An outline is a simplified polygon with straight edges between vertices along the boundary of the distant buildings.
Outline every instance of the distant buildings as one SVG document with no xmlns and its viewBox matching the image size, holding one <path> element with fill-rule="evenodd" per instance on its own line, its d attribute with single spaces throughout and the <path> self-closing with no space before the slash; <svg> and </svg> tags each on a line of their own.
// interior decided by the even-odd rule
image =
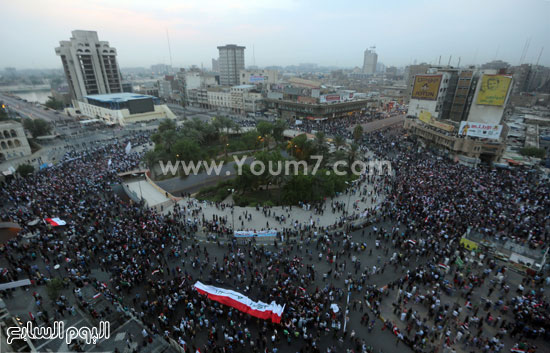
<svg viewBox="0 0 550 353">
<path fill-rule="evenodd" d="M 244 53 L 245 47 L 232 44 L 218 47 L 219 53 L 219 57 L 218 61 L 220 76 L 220 84 L 223 86 L 231 86 L 239 84 L 239 71 L 245 68 L 245 64 Z"/>
<path fill-rule="evenodd" d="M 217 59 L 212 58 L 212 71 L 215 72 L 219 72 L 219 63 Z"/>
<path fill-rule="evenodd" d="M 499 70 L 508 68 L 510 66 L 508 63 L 501 60 L 494 60 L 492 61 L 481 65 L 481 69 L 488 69 Z"/>
<path fill-rule="evenodd" d="M 168 75 L 172 74 L 174 70 L 173 69 L 171 65 L 161 64 L 155 64 L 157 65 L 152 65 L 150 69 L 151 69 L 151 73 L 155 75 Z"/>
<path fill-rule="evenodd" d="M 107 41 L 99 41 L 97 32 L 91 31 L 76 30 L 72 32 L 72 36 L 69 41 L 61 41 L 59 47 L 55 48 L 56 55 L 60 56 L 65 74 L 73 100 L 81 101 L 86 95 L 101 94 L 118 93 L 122 92 L 121 77 L 116 57 L 117 53 L 115 48 L 111 47 Z"/>
<path fill-rule="evenodd" d="M 522 64 L 523 65 L 511 67 L 509 70 L 513 73 L 515 83 L 513 91 L 513 95 L 518 95 L 524 92 L 536 92 L 550 93 L 550 68 L 538 65 Z"/>
<path fill-rule="evenodd" d="M 365 50 L 364 55 L 363 69 L 363 73 L 368 74 L 373 74 L 376 72 L 378 56 L 377 55 L 373 48 Z"/>
<path fill-rule="evenodd" d="M 20 157 L 31 155 L 31 150 L 23 128 L 22 124 L 14 121 L 2 121 L 0 124 L 0 162 Z"/>
</svg>

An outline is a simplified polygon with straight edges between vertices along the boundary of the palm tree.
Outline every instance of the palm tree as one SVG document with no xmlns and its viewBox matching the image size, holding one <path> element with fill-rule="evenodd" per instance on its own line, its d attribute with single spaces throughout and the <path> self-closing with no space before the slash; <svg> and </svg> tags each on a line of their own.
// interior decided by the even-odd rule
<svg viewBox="0 0 550 353">
<path fill-rule="evenodd" d="M 351 172 L 351 169 L 353 162 L 357 160 L 358 155 L 358 151 L 359 147 L 356 143 L 352 143 L 348 152 L 347 158 L 348 162 L 348 168 Z"/>
<path fill-rule="evenodd" d="M 345 144 L 345 139 L 340 135 L 336 135 L 333 140 L 333 142 L 337 150 Z"/>
</svg>

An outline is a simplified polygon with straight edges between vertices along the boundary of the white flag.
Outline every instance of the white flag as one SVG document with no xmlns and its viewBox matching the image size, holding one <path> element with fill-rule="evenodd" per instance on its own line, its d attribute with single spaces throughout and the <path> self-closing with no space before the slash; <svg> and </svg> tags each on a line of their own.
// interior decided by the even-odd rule
<svg viewBox="0 0 550 353">
<path fill-rule="evenodd" d="M 132 147 L 131 142 L 128 142 L 127 146 L 125 148 L 125 153 L 128 154 L 130 153 Z"/>
<path fill-rule="evenodd" d="M 108 166 L 110 167 L 112 163 L 111 159 L 109 159 L 108 162 Z"/>
</svg>

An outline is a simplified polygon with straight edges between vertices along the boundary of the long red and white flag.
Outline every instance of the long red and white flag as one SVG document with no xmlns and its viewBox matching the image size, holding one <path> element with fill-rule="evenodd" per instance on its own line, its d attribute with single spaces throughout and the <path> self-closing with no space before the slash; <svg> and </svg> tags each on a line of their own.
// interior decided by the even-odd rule
<svg viewBox="0 0 550 353">
<path fill-rule="evenodd" d="M 231 307 L 255 317 L 266 320 L 270 320 L 274 323 L 280 323 L 283 311 L 285 306 L 278 305 L 274 301 L 269 304 L 264 303 L 260 301 L 256 302 L 242 294 L 234 291 L 204 284 L 198 281 L 194 284 L 194 288 L 200 293 L 207 296 L 210 299 Z"/>
<path fill-rule="evenodd" d="M 44 220 L 49 224 L 52 226 L 63 226 L 67 223 L 59 218 L 45 218 Z"/>
</svg>

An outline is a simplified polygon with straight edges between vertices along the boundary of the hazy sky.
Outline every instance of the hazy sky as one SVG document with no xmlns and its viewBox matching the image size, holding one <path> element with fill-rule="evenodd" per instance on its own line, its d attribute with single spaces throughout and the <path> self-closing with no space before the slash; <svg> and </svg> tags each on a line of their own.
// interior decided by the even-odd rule
<svg viewBox="0 0 550 353">
<path fill-rule="evenodd" d="M 20 68 L 61 68 L 61 63 L 54 50 L 60 40 L 69 40 L 72 29 L 97 30 L 100 40 L 109 41 L 118 51 L 118 60 L 121 67 L 147 66 L 157 63 L 170 63 L 166 31 L 170 38 L 173 66 L 204 65 L 205 69 L 211 67 L 211 58 L 218 58 L 217 46 L 232 43 L 246 46 L 246 65 L 253 65 L 253 45 L 255 49 L 255 63 L 260 66 L 296 64 L 306 62 L 347 67 L 362 66 L 364 49 L 375 45 L 380 61 L 388 65 L 404 66 L 415 61 L 434 63 L 442 56 L 441 62 L 446 64 L 452 54 L 451 65 L 456 65 L 460 56 L 462 64 L 479 64 L 498 58 L 515 65 L 519 63 L 526 40 L 530 37 L 530 45 L 524 62 L 535 63 L 542 47 L 546 47 L 539 62 L 550 67 L 550 0 L 310 0 L 9 0 L 0 0 L 2 7 L 0 69 L 9 66 Z"/>
</svg>

